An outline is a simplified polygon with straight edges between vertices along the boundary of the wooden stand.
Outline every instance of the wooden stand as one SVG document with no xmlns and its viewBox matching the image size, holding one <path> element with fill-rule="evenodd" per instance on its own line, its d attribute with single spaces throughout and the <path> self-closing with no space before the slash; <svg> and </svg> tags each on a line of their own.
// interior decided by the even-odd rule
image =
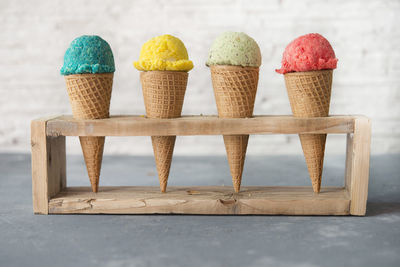
<svg viewBox="0 0 400 267">
<path fill-rule="evenodd" d="M 69 115 L 34 120 L 31 125 L 33 209 L 35 213 L 48 214 L 82 213 L 88 214 L 258 214 L 311 215 L 365 215 L 368 187 L 371 130 L 369 118 L 361 116 L 332 116 L 324 118 L 295 118 L 291 116 L 258 116 L 242 119 L 222 119 L 215 116 L 186 116 L 175 119 L 148 119 L 141 116 L 114 116 L 108 119 L 96 120 L 75 120 Z M 66 161 L 65 136 L 141 136 L 251 134 L 298 134 L 301 133 L 324 133 L 347 134 L 345 187 L 322 187 L 320 194 L 314 194 L 311 185 L 307 187 L 243 187 L 239 193 L 234 193 L 232 186 L 189 187 L 167 187 L 167 193 L 160 193 L 159 187 L 99 187 L 99 193 L 92 193 L 90 187 L 66 187 Z"/>
</svg>

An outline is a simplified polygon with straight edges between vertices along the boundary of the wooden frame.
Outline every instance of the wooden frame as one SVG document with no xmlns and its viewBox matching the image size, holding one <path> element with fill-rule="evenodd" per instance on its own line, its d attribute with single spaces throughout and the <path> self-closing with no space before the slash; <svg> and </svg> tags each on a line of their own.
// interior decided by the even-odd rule
<svg viewBox="0 0 400 267">
<path fill-rule="evenodd" d="M 32 172 L 33 208 L 35 213 L 44 214 L 84 213 L 89 214 L 269 214 L 302 215 L 365 215 L 368 189 L 371 128 L 369 119 L 363 116 L 332 116 L 324 118 L 297 118 L 290 116 L 258 116 L 242 119 L 224 119 L 213 116 L 186 116 L 175 119 L 149 119 L 142 116 L 113 116 L 109 119 L 95 120 L 76 120 L 69 116 L 58 116 L 34 120 L 31 125 L 32 149 Z M 167 193 L 160 193 L 158 187 L 100 187 L 98 193 L 92 193 L 90 187 L 66 187 L 66 161 L 65 136 L 125 136 L 188 135 L 257 134 L 298 134 L 301 133 L 324 133 L 347 134 L 345 187 L 322 187 L 320 194 L 314 194 L 311 187 L 243 187 L 239 193 L 234 193 L 233 188 L 228 186 L 192 187 L 168 187 Z"/>
</svg>

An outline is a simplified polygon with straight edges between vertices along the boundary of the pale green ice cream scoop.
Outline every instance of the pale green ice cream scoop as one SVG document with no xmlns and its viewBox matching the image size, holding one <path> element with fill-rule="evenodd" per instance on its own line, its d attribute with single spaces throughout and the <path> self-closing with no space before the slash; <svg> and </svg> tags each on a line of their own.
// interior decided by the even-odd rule
<svg viewBox="0 0 400 267">
<path fill-rule="evenodd" d="M 210 49 L 209 55 L 208 59 L 206 63 L 207 66 L 216 65 L 230 65 L 248 67 L 259 67 L 261 64 L 261 54 L 260 49 L 258 45 L 253 38 L 244 33 L 240 32 L 225 32 L 215 39 Z"/>
</svg>

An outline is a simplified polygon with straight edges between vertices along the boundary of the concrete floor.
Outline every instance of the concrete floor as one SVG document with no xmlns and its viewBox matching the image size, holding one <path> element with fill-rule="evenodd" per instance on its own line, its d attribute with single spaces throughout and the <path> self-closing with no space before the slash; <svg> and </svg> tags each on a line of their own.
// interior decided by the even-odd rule
<svg viewBox="0 0 400 267">
<path fill-rule="evenodd" d="M 400 155 L 372 156 L 367 217 L 247 216 L 211 216 L 107 215 L 53 215 L 49 216 L 33 215 L 31 197 L 30 156 L 21 154 L 0 154 L 0 266 L 194 266 L 400 266 Z M 306 168 L 302 156 L 249 156 L 246 161 L 243 185 L 309 185 Z M 216 157 L 175 157 L 170 176 L 170 185 L 231 185 L 226 157 Z M 101 185 L 158 185 L 153 157 L 113 156 L 104 158 Z M 344 157 L 326 156 L 323 185 L 343 185 Z M 82 156 L 69 156 L 68 161 L 68 185 L 88 185 Z"/>
</svg>

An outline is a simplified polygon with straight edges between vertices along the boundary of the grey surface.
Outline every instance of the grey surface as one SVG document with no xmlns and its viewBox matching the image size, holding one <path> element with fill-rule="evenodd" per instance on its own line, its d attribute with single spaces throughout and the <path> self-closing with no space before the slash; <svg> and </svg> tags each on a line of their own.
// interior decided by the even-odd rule
<svg viewBox="0 0 400 267">
<path fill-rule="evenodd" d="M 0 266 L 400 266 L 400 155 L 372 156 L 368 210 L 367 217 L 282 216 L 224 216 L 94 215 L 33 215 L 31 194 L 30 155 L 0 153 Z M 243 185 L 310 185 L 302 156 L 277 156 L 247 157 Z M 216 157 L 174 157 L 170 178 L 170 185 L 231 185 L 226 157 Z M 104 158 L 101 185 L 158 185 L 154 164 L 152 157 L 113 156 Z M 343 185 L 344 158 L 337 156 L 326 156 L 323 185 Z M 84 164 L 81 156 L 70 156 L 68 160 L 68 185 L 88 185 Z"/>
</svg>

